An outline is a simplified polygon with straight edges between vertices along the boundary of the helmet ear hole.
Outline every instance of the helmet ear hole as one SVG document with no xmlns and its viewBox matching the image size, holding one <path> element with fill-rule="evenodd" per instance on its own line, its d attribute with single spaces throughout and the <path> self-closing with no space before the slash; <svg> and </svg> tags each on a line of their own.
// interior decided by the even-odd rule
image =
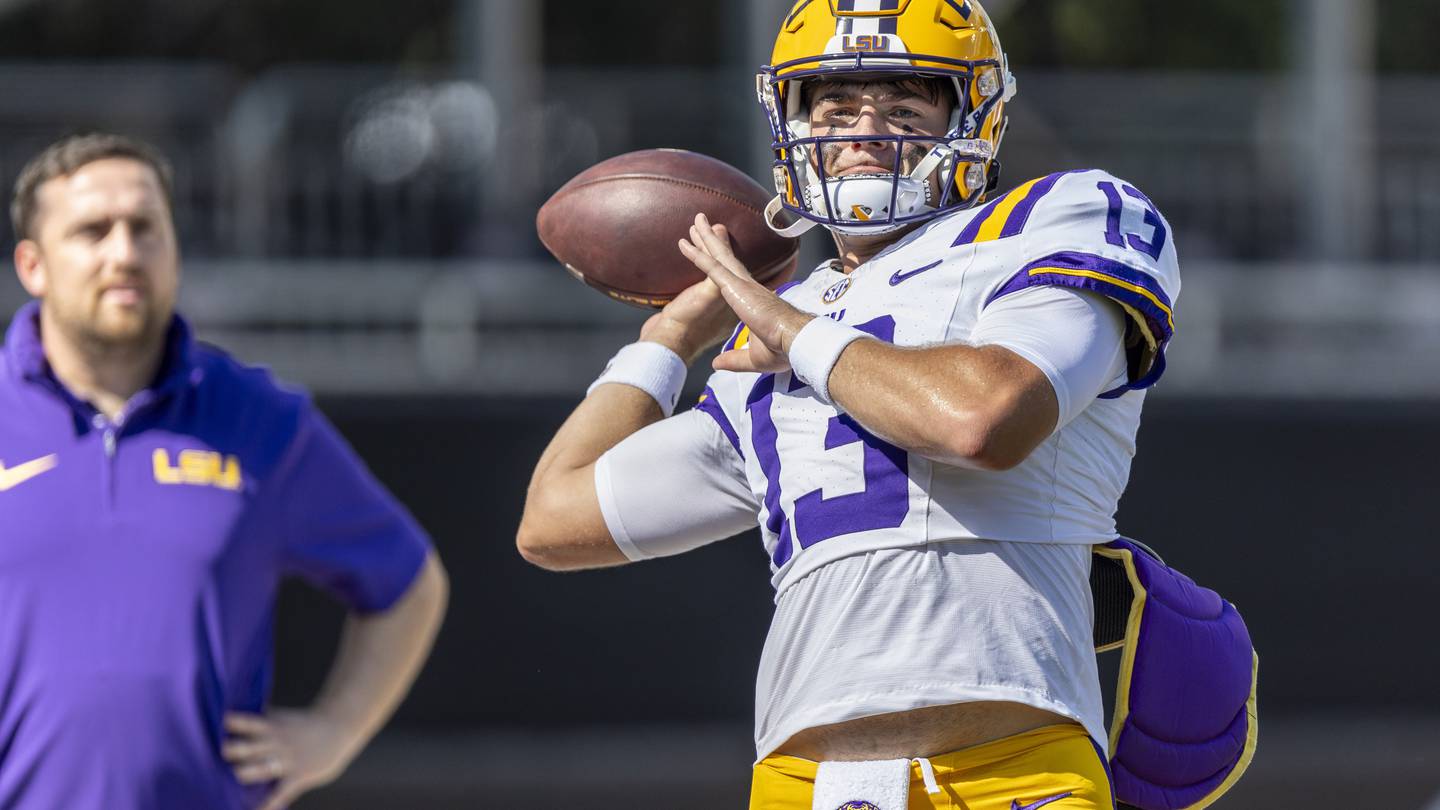
<svg viewBox="0 0 1440 810">
<path fill-rule="evenodd" d="M 985 191 L 987 195 L 999 188 L 1001 172 L 1001 164 L 998 159 L 994 159 L 988 164 Z"/>
</svg>

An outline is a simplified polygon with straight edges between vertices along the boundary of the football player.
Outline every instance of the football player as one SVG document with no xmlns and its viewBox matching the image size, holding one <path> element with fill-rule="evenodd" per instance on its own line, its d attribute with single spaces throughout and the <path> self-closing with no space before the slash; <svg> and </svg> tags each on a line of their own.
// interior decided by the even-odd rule
<svg viewBox="0 0 1440 810">
<path fill-rule="evenodd" d="M 1171 229 L 1139 189 L 1098 169 L 1056 172 L 998 194 L 998 153 L 1015 84 L 992 23 L 975 0 L 799 0 L 782 23 L 772 59 L 757 84 L 774 136 L 776 198 L 767 212 L 773 229 L 790 235 L 818 223 L 834 235 L 838 257 L 776 293 L 755 282 L 730 250 L 726 232 L 700 214 L 679 249 L 708 276 L 644 324 L 637 343 L 623 347 L 546 449 L 534 474 L 517 544 L 530 561 L 554 569 L 613 565 L 683 552 L 758 524 L 772 567 L 777 606 L 758 674 L 751 808 L 957 808 L 999 810 L 1112 807 L 1100 693 L 1092 644 L 1091 547 L 1116 538 L 1114 514 L 1129 473 L 1145 390 L 1161 376 L 1180 281 Z M 698 408 L 670 417 L 687 365 L 723 336 L 737 315 L 741 323 L 724 346 Z"/>
</svg>

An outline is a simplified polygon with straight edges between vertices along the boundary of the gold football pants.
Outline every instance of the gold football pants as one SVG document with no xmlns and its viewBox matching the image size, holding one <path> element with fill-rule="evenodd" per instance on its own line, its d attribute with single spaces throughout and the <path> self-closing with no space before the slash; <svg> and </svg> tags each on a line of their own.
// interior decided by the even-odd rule
<svg viewBox="0 0 1440 810">
<path fill-rule="evenodd" d="M 1066 724 L 1045 727 L 929 759 L 938 793 L 928 792 L 920 765 L 913 762 L 908 810 L 1113 810 L 1111 787 L 1106 764 L 1089 735 L 1079 726 Z M 754 767 L 749 810 L 812 810 L 812 795 L 818 763 L 797 757 L 770 755 Z"/>
</svg>

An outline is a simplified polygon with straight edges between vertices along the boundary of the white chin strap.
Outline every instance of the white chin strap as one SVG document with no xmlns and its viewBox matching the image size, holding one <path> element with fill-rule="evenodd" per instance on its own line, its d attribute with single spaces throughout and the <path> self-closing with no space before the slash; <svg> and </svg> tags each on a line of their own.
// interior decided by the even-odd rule
<svg viewBox="0 0 1440 810">
<path fill-rule="evenodd" d="M 812 220 L 796 217 L 785 209 L 783 203 L 783 195 L 777 195 L 766 205 L 764 212 L 766 224 L 778 235 L 789 238 L 799 236 L 813 228 L 818 223 Z M 791 220 L 785 225 L 784 220 Z"/>
<path fill-rule="evenodd" d="M 906 177 L 896 178 L 889 173 L 848 175 L 830 180 L 823 186 L 818 182 L 811 183 L 804 191 L 811 210 L 822 216 L 831 215 L 837 222 L 831 228 L 846 234 L 877 234 L 900 228 L 903 224 L 878 225 L 874 223 L 896 218 L 925 213 L 935 209 L 927 203 L 926 183 Z M 826 192 L 834 205 L 833 210 L 827 205 Z M 891 209 L 892 195 L 894 202 L 893 215 Z"/>
<path fill-rule="evenodd" d="M 777 194 L 764 209 L 767 223 L 779 236 L 796 237 L 819 223 L 836 232 L 852 235 L 884 234 L 905 227 L 909 222 L 881 224 L 887 220 L 904 218 L 935 211 L 930 199 L 930 176 L 952 158 L 958 147 L 967 142 L 963 140 L 937 146 L 907 175 L 897 178 L 892 174 L 855 174 L 829 179 L 823 184 L 817 180 L 804 187 L 803 206 L 820 217 L 832 216 L 836 223 L 821 223 L 805 218 L 795 218 L 788 224 L 781 224 L 780 219 L 783 209 L 783 197 Z M 834 201 L 833 214 L 829 202 Z"/>
</svg>

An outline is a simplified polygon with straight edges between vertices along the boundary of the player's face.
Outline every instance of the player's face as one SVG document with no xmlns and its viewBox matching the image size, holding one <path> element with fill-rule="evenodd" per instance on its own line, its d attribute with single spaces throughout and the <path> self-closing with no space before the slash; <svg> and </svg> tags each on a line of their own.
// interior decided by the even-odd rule
<svg viewBox="0 0 1440 810">
<path fill-rule="evenodd" d="M 885 140 L 866 140 L 865 135 L 890 136 L 898 135 L 943 136 L 948 128 L 951 106 L 947 98 L 931 99 L 913 82 L 821 82 L 813 90 L 810 105 L 811 134 L 818 136 L 857 136 L 855 141 L 826 143 L 820 151 L 825 176 L 836 177 L 864 173 L 886 174 L 894 171 L 896 142 Z M 901 160 L 901 174 L 909 173 L 934 144 L 906 144 Z"/>
<path fill-rule="evenodd" d="M 179 280 L 178 248 L 170 210 L 156 173 L 147 165 L 131 159 L 109 158 L 86 164 L 72 174 L 49 180 L 38 188 L 35 233 L 38 288 L 30 291 L 40 297 L 48 318 L 71 339 L 102 346 L 121 347 L 155 340 L 168 327 L 175 305 Z"/>
</svg>

